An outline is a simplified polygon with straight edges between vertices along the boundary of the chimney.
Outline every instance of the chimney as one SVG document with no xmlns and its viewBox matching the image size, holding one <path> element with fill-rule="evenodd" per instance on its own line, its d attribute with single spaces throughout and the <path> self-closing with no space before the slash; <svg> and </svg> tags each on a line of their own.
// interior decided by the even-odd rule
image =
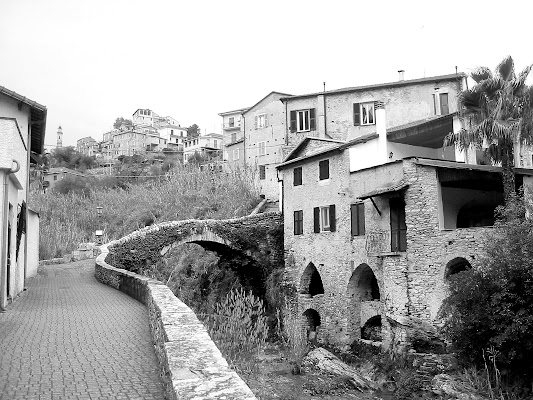
<svg viewBox="0 0 533 400">
<path fill-rule="evenodd" d="M 398 71 L 399 75 L 399 81 L 404 81 L 404 72 L 406 71 L 402 70 L 400 70 Z"/>
</svg>

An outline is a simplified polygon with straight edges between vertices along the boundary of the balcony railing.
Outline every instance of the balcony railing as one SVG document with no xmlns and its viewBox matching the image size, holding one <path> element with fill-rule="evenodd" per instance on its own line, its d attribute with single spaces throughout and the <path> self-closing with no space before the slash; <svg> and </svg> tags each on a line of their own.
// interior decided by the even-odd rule
<svg viewBox="0 0 533 400">
<path fill-rule="evenodd" d="M 239 121 L 231 123 L 230 122 L 226 123 L 223 123 L 223 129 L 226 130 L 240 129 L 241 125 L 241 122 Z"/>
<path fill-rule="evenodd" d="M 379 230 L 366 232 L 366 251 L 369 256 L 380 256 L 390 254 L 396 254 L 403 251 L 406 251 L 406 230 L 404 229 L 391 231 L 387 230 Z"/>
</svg>

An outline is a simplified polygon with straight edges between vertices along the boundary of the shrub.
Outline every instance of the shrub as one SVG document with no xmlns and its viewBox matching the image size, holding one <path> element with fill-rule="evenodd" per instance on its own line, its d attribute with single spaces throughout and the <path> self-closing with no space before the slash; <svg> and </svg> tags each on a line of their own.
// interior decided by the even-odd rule
<svg viewBox="0 0 533 400">
<path fill-rule="evenodd" d="M 450 295 L 444 303 L 442 312 L 445 317 L 444 333 L 462 358 L 479 366 L 484 366 L 483 351 L 492 346 L 498 354 L 499 363 L 502 370 L 508 370 L 517 376 L 533 377 L 533 307 L 533 300 L 533 222 L 525 217 L 524 201 L 517 199 L 498 211 L 498 219 L 493 232 L 487 239 L 482 257 L 472 269 L 453 276 L 450 283 Z"/>
<path fill-rule="evenodd" d="M 223 301 L 216 304 L 215 312 L 206 318 L 206 323 L 211 337 L 232 367 L 244 373 L 252 373 L 256 371 L 258 354 L 265 344 L 268 333 L 267 322 L 262 301 L 249 292 L 240 289 L 230 292 Z"/>
</svg>

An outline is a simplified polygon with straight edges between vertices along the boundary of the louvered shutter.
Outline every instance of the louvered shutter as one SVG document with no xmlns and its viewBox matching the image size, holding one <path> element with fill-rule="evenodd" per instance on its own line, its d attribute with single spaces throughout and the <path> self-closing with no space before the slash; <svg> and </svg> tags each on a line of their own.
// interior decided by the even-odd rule
<svg viewBox="0 0 533 400">
<path fill-rule="evenodd" d="M 254 129 L 257 129 L 258 123 L 258 118 L 256 115 L 254 118 Z"/>
<path fill-rule="evenodd" d="M 330 229 L 331 233 L 332 232 L 336 231 L 336 220 L 335 209 L 335 205 L 330 205 L 329 208 Z"/>
<path fill-rule="evenodd" d="M 264 123 L 265 127 L 268 127 L 268 114 L 265 114 L 264 119 L 265 122 Z"/>
<path fill-rule="evenodd" d="M 316 130 L 315 110 L 314 108 L 309 110 L 310 120 L 310 129 L 311 131 Z"/>
<path fill-rule="evenodd" d="M 295 111 L 291 111 L 290 114 L 290 132 L 296 132 L 297 128 L 297 112 Z"/>
<path fill-rule="evenodd" d="M 354 124 L 354 126 L 361 125 L 360 116 L 360 103 L 354 103 L 353 106 Z"/>
<path fill-rule="evenodd" d="M 314 231 L 315 233 L 319 233 L 320 231 L 320 209 L 319 207 L 315 207 L 313 210 L 314 220 Z"/>
</svg>

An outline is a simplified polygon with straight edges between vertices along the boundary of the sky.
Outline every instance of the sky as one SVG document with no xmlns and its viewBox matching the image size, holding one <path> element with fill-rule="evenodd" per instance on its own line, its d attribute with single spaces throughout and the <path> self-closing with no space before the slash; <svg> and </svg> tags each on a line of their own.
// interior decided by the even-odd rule
<svg viewBox="0 0 533 400">
<path fill-rule="evenodd" d="M 530 12 L 533 7 L 529 1 L 436 1 L 284 0 L 257 1 L 145 0 L 0 0 L 0 85 L 48 107 L 45 144 L 55 144 L 57 127 L 61 125 L 64 133 L 63 144 L 75 146 L 78 139 L 89 135 L 100 142 L 103 133 L 109 131 L 117 117 L 130 118 L 138 108 L 149 108 L 160 115 L 175 117 L 182 126 L 199 125 L 202 133 L 221 132 L 221 118 L 217 113 L 252 106 L 273 90 L 295 95 L 321 91 L 326 81 L 326 90 L 377 83 L 397 81 L 399 69 L 405 70 L 405 80 L 454 73 L 456 69 L 468 73 L 478 66 L 493 68 L 507 55 L 512 55 L 518 71 L 533 63 L 530 36 Z"/>
</svg>

